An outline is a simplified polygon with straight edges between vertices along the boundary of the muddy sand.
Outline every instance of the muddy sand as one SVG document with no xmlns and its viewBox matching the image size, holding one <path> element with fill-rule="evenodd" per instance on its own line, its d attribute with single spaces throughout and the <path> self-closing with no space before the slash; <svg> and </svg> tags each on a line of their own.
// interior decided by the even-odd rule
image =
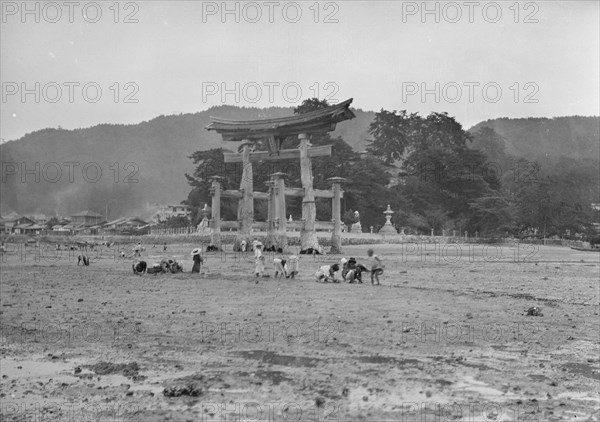
<svg viewBox="0 0 600 422">
<path fill-rule="evenodd" d="M 599 254 L 576 251 L 567 248 L 524 245 L 505 246 L 374 245 L 386 266 L 380 287 L 371 286 L 366 275 L 364 284 L 316 284 L 312 276 L 319 266 L 339 260 L 340 256 L 309 257 L 301 259 L 299 276 L 295 280 L 277 279 L 268 255 L 266 268 L 271 278 L 253 277 L 253 259 L 231 254 L 208 255 L 201 274 L 190 274 L 192 245 L 169 245 L 168 255 L 183 261 L 186 273 L 136 276 L 131 272 L 132 259 L 118 259 L 112 251 L 92 252 L 90 267 L 77 266 L 76 255 L 36 259 L 35 255 L 14 249 L 2 257 L 1 284 L 2 421 L 40 420 L 169 421 L 530 421 L 573 420 L 596 421 L 600 420 Z M 366 246 L 346 246 L 344 254 L 365 261 Z M 142 255 L 149 262 L 161 259 L 162 249 L 149 247 Z M 541 315 L 528 317 L 526 310 L 538 306 Z"/>
</svg>

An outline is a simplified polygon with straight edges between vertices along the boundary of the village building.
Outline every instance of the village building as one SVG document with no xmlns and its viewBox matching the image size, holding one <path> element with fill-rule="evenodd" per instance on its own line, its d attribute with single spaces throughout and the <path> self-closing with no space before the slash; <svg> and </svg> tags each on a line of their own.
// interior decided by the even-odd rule
<svg viewBox="0 0 600 422">
<path fill-rule="evenodd" d="M 188 205 L 180 204 L 176 205 L 166 204 L 155 204 L 158 209 L 154 218 L 158 221 L 163 221 L 175 217 L 184 217 L 189 218 L 191 214 L 191 209 Z"/>
<path fill-rule="evenodd" d="M 139 217 L 124 217 L 104 224 L 97 228 L 105 232 L 125 232 L 130 233 L 139 230 L 148 226 L 148 222 Z"/>
<path fill-rule="evenodd" d="M 103 216 L 99 214 L 92 211 L 86 210 L 87 211 L 82 211 L 75 214 L 71 215 L 71 224 L 78 226 L 82 225 L 85 226 L 90 227 L 101 223 Z"/>
<path fill-rule="evenodd" d="M 24 228 L 35 224 L 35 221 L 27 217 L 22 216 L 13 213 L 9 215 L 5 218 L 0 221 L 0 225 L 1 229 L 4 233 L 11 234 L 24 234 Z"/>
</svg>

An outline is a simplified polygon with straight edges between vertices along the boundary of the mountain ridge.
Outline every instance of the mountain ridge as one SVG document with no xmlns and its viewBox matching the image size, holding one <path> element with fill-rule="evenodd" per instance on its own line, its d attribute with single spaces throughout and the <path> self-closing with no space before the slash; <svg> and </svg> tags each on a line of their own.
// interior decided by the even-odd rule
<svg viewBox="0 0 600 422">
<path fill-rule="evenodd" d="M 293 107 L 277 107 L 261 108 L 220 105 L 200 112 L 158 116 L 152 119 L 133 124 L 119 124 L 103 123 L 88 128 L 66 129 L 47 128 L 29 133 L 18 139 L 6 142 L 0 145 L 3 166 L 0 187 L 2 194 L 1 212 L 38 213 L 67 215 L 87 208 L 103 214 L 109 208 L 111 218 L 121 215 L 140 214 L 153 203 L 178 203 L 186 198 L 190 189 L 184 173 L 193 173 L 194 167 L 190 156 L 194 151 L 215 148 L 235 149 L 234 143 L 224 143 L 218 134 L 205 130 L 212 116 L 230 119 L 255 119 L 287 116 L 293 113 Z M 491 127 L 504 137 L 508 153 L 533 160 L 546 156 L 565 156 L 580 160 L 599 157 L 600 117 L 564 116 L 555 118 L 491 119 L 473 126 L 469 131 L 473 132 L 482 127 Z M 361 151 L 368 145 L 368 129 L 376 112 L 353 109 L 357 118 L 338 124 L 332 136 L 341 136 L 354 150 Z"/>
</svg>

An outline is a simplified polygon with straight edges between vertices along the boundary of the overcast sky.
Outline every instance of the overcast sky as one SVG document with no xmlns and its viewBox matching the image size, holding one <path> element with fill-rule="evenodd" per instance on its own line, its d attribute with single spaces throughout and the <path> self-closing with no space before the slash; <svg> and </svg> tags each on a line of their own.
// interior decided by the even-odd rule
<svg viewBox="0 0 600 422">
<path fill-rule="evenodd" d="M 294 106 L 307 97 L 317 96 L 335 102 L 354 97 L 354 106 L 366 110 L 392 109 L 416 112 L 447 111 L 467 128 L 483 120 L 501 117 L 544 117 L 599 114 L 599 5 L 598 1 L 488 2 L 427 3 L 428 14 L 420 2 L 369 1 L 228 3 L 229 14 L 222 15 L 221 2 L 142 1 L 125 3 L 100 2 L 100 16 L 94 2 L 76 2 L 72 9 L 61 1 L 51 4 L 28 2 L 26 14 L 20 2 L 2 1 L 1 50 L 1 76 L 2 84 L 1 137 L 7 142 L 44 127 L 82 128 L 102 123 L 135 123 L 161 115 L 198 112 L 222 103 L 249 106 Z"/>
</svg>

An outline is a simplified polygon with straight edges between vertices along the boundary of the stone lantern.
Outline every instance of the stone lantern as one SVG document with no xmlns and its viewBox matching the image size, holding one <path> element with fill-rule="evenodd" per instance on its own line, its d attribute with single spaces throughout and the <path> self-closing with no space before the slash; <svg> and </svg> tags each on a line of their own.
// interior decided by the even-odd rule
<svg viewBox="0 0 600 422">
<path fill-rule="evenodd" d="M 380 234 L 398 234 L 391 222 L 392 214 L 393 216 L 394 211 L 392 211 L 390 205 L 388 204 L 386 210 L 382 213 L 385 215 L 386 221 L 384 225 L 379 231 Z"/>
</svg>

